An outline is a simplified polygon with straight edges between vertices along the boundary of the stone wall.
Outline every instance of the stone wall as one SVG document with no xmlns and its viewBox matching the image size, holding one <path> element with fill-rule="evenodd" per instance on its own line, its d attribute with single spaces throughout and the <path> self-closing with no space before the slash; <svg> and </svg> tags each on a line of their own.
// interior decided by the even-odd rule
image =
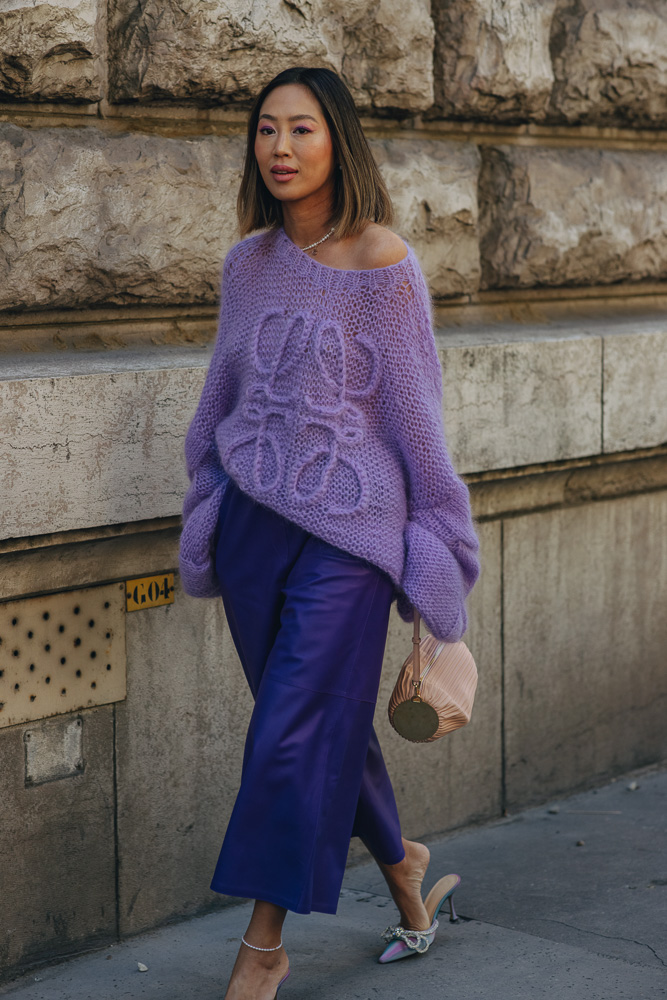
<svg viewBox="0 0 667 1000">
<path fill-rule="evenodd" d="M 667 225 L 667 12 L 661 0 L 421 0 L 412 4 L 265 0 L 251 9 L 236 0 L 0 0 L 0 603 L 175 570 L 185 476 L 182 441 L 201 389 L 215 332 L 222 259 L 237 237 L 235 209 L 249 101 L 274 74 L 291 65 L 328 65 L 349 85 L 397 212 L 393 229 L 413 244 L 433 294 L 444 385 L 443 416 L 454 464 L 469 483 L 480 532 L 483 572 L 470 600 L 468 641 L 481 672 L 472 724 L 429 747 L 409 746 L 390 730 L 384 713 L 392 682 L 409 648 L 411 628 L 392 611 L 377 721 L 408 836 L 428 836 L 551 798 L 665 756 L 667 540 Z M 37 785 L 26 777 L 26 737 L 70 725 L 72 714 L 0 728 L 0 966 L 6 973 L 224 903 L 207 888 L 239 780 L 243 728 L 251 706 L 220 602 L 188 599 L 176 574 L 174 603 L 126 616 L 127 698 L 81 711 L 82 768 Z"/>
</svg>

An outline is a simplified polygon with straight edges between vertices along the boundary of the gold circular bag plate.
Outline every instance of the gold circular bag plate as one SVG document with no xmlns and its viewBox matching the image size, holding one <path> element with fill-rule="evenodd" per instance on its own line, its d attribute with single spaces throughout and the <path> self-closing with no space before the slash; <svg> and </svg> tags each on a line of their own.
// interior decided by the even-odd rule
<svg viewBox="0 0 667 1000">
<path fill-rule="evenodd" d="M 395 729 L 403 738 L 416 742 L 426 740 L 433 736 L 439 727 L 439 716 L 433 707 L 424 701 L 407 700 L 400 703 L 395 708 L 392 721 Z"/>
</svg>

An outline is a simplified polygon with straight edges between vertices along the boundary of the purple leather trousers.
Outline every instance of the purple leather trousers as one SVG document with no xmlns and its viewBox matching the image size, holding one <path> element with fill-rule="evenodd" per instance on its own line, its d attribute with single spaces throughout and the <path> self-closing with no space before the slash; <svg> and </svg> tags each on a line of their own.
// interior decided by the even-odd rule
<svg viewBox="0 0 667 1000">
<path fill-rule="evenodd" d="M 398 863 L 404 855 L 395 799 L 373 724 L 393 589 L 392 581 L 384 571 L 328 543 L 251 498 L 230 479 L 223 496 L 216 534 L 216 566 L 226 618 L 255 702 L 245 744 L 240 786 L 210 888 L 225 894 L 268 901 L 299 913 L 336 912 L 351 836 L 359 836 L 374 856 L 386 864 Z"/>
</svg>

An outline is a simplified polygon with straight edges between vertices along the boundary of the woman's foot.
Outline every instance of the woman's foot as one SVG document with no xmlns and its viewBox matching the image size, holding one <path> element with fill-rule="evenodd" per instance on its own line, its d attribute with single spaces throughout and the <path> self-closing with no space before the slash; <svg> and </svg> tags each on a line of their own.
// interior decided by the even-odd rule
<svg viewBox="0 0 667 1000">
<path fill-rule="evenodd" d="M 394 900 L 399 910 L 401 926 L 407 929 L 418 930 L 427 930 L 431 923 L 424 905 L 421 892 L 421 887 L 430 859 L 430 852 L 426 845 L 402 839 L 406 857 L 399 863 L 392 865 L 386 865 L 378 861 L 379 866 L 387 882 Z"/>
<path fill-rule="evenodd" d="M 242 943 L 236 960 L 224 1000 L 274 1000 L 279 983 L 288 971 L 289 961 L 284 948 L 270 952 L 254 951 Z"/>
<path fill-rule="evenodd" d="M 287 910 L 274 904 L 256 899 L 250 922 L 244 936 L 248 944 L 242 942 L 232 972 L 225 996 L 225 1000 L 275 1000 L 277 988 L 289 970 L 289 962 L 282 943 L 282 929 Z"/>
</svg>

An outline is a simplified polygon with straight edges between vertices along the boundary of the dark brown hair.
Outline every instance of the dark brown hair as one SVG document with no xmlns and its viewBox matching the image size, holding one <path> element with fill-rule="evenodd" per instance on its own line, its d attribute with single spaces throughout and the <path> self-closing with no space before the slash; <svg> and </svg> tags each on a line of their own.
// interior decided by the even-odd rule
<svg viewBox="0 0 667 1000">
<path fill-rule="evenodd" d="M 282 203 L 269 192 L 261 176 L 254 151 L 254 146 L 262 104 L 271 91 L 281 85 L 296 83 L 307 86 L 319 102 L 331 135 L 335 162 L 342 167 L 334 171 L 334 200 L 330 224 L 336 227 L 337 238 L 344 238 L 360 232 L 368 220 L 389 226 L 393 220 L 391 199 L 367 141 L 351 93 L 341 78 L 333 70 L 317 67 L 293 67 L 282 71 L 265 85 L 254 101 L 248 120 L 246 152 L 242 178 L 237 200 L 237 213 L 241 238 L 258 229 L 280 227 L 283 223 Z"/>
</svg>

